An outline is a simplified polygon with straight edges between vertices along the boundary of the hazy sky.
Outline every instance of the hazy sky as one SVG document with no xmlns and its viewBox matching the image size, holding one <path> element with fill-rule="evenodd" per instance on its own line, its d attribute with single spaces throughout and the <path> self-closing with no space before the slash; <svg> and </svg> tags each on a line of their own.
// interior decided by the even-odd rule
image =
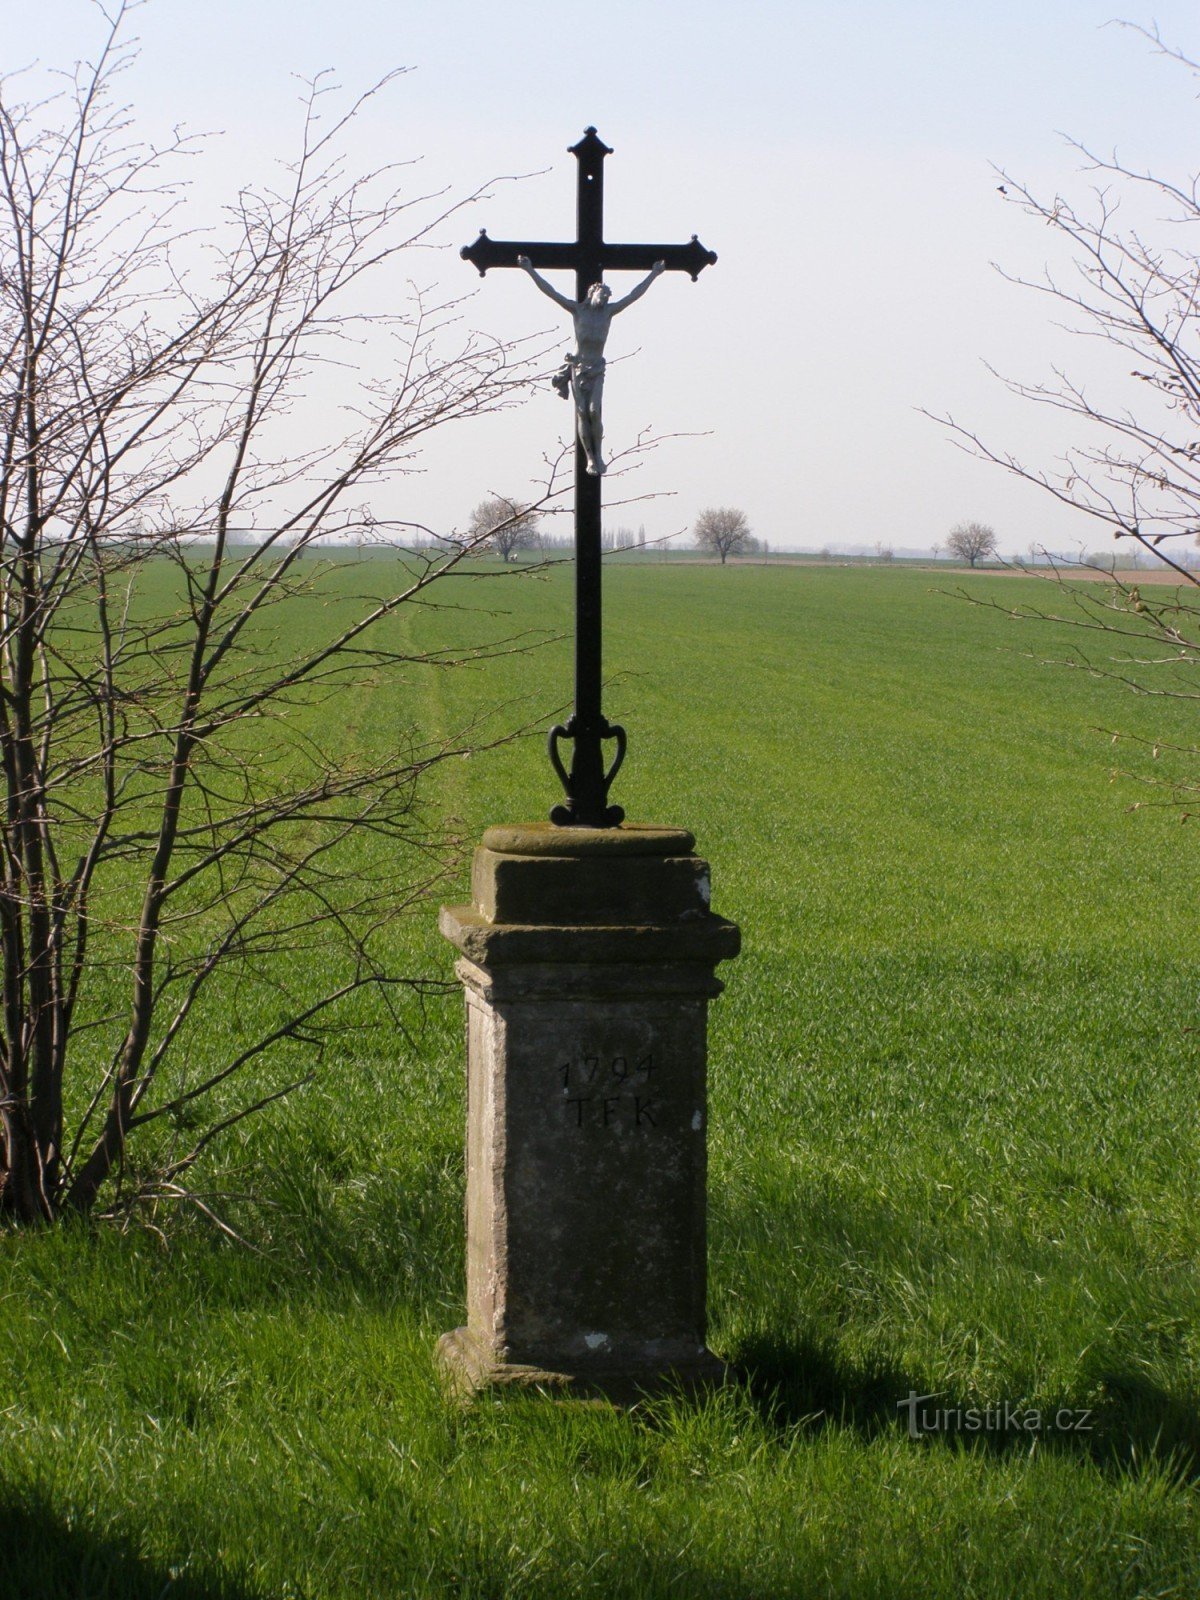
<svg viewBox="0 0 1200 1600">
<path fill-rule="evenodd" d="M 299 120 L 295 76 L 332 66 L 347 89 L 364 87 L 393 65 L 413 69 L 373 106 L 362 133 L 365 159 L 422 158 L 413 182 L 469 192 L 494 175 L 539 173 L 469 208 L 410 270 L 422 283 L 475 292 L 465 314 L 482 330 L 509 337 L 551 327 L 555 312 L 518 273 L 475 274 L 456 254 L 484 225 L 494 237 L 572 237 L 575 162 L 565 150 L 591 122 L 615 151 L 606 164 L 607 237 L 684 242 L 694 231 L 721 259 L 695 283 L 672 273 L 614 326 L 605 406 L 606 444 L 616 453 L 642 428 L 699 436 L 666 441 L 640 469 L 635 487 L 656 497 L 612 516 L 658 537 L 686 528 L 706 504 L 737 504 L 772 546 L 859 542 L 926 548 L 964 517 L 992 522 L 1009 552 L 1097 537 L 1038 493 L 965 456 L 919 411 L 947 412 L 1032 462 L 1053 458 L 1067 440 L 1054 420 L 1009 396 L 984 363 L 1033 381 L 1057 358 L 1102 382 L 1095 352 L 1054 332 L 1045 302 L 1004 282 L 991 263 L 1036 275 L 1054 244 L 1047 231 L 1002 201 L 993 162 L 1044 193 L 1087 190 L 1064 133 L 1158 171 L 1186 174 L 1195 161 L 1198 83 L 1110 20 L 1108 0 L 875 0 L 618 1 L 597 7 L 507 0 L 152 0 L 135 17 L 144 52 L 127 86 L 151 133 L 175 121 L 222 132 L 196 201 L 287 153 Z M 548 387 L 518 413 L 475 421 L 436 438 L 422 474 L 395 487 L 395 509 L 441 528 L 462 523 L 485 492 L 530 493 L 570 414 Z M 2 0 L 0 57 L 7 67 L 85 55 L 99 34 L 87 0 L 43 0 L 38 9 Z M 1158 24 L 1167 40 L 1200 52 L 1200 16 L 1193 1 L 1169 0 L 1127 19 Z"/>
</svg>

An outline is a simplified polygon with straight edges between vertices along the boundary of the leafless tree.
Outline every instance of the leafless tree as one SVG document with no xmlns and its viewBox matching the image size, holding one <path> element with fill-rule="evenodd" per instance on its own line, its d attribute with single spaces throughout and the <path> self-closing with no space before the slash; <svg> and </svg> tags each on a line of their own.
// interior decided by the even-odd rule
<svg viewBox="0 0 1200 1600">
<path fill-rule="evenodd" d="M 750 537 L 750 530 L 747 518 L 742 511 L 728 506 L 703 510 L 695 523 L 694 536 L 698 547 L 719 556 L 721 563 L 725 564 L 730 554 L 736 554 L 746 547 Z"/>
<path fill-rule="evenodd" d="M 973 567 L 981 560 L 994 556 L 997 551 L 997 537 L 991 526 L 972 521 L 958 524 L 948 533 L 946 545 L 951 554 Z"/>
<path fill-rule="evenodd" d="M 403 982 L 388 960 L 386 926 L 444 870 L 444 829 L 423 814 L 419 778 L 462 742 L 397 728 L 383 756 L 346 758 L 333 731 L 315 737 L 312 707 L 370 676 L 375 682 L 447 656 L 408 647 L 390 618 L 462 560 L 461 551 L 359 562 L 353 583 L 322 587 L 319 541 L 389 540 L 397 530 L 371 516 L 367 494 L 400 473 L 426 431 L 511 399 L 524 374 L 513 353 L 458 334 L 450 310 L 420 304 L 372 314 L 372 294 L 396 306 L 403 250 L 426 237 L 443 205 L 406 199 L 396 169 L 350 180 L 340 168 L 342 135 L 364 100 L 339 114 L 320 80 L 306 97 L 298 155 L 270 187 L 245 186 L 211 233 L 180 231 L 175 160 L 193 149 L 183 138 L 167 150 L 140 146 L 112 88 L 127 58 L 120 5 L 92 66 L 77 68 L 57 93 L 5 79 L 0 91 L 0 752 L 0 1216 L 30 1223 L 89 1208 L 126 1166 L 131 1131 L 156 1125 L 163 1192 L 179 1192 L 185 1172 L 219 1131 L 309 1076 L 340 1002 L 370 984 L 385 996 Z M 381 876 L 365 881 L 356 852 L 366 836 L 383 842 Z M 260 1066 L 249 1106 L 228 1092 L 248 1065 Z M 229 975 L 259 1002 L 229 1015 Z"/>
<path fill-rule="evenodd" d="M 492 495 L 477 505 L 470 518 L 467 537 L 468 546 L 474 550 L 488 550 L 500 555 L 505 564 L 510 562 L 517 551 L 531 547 L 537 543 L 540 519 L 537 510 L 506 497 Z"/>
<path fill-rule="evenodd" d="M 1071 506 L 1178 581 L 1164 588 L 1121 576 L 1108 557 L 1098 562 L 1109 582 L 1071 583 L 1071 571 L 1047 555 L 1048 577 L 1067 604 L 1025 606 L 1022 615 L 1072 623 L 1084 631 L 1072 662 L 1148 694 L 1200 702 L 1200 576 L 1190 563 L 1200 525 L 1200 174 L 1161 176 L 1075 146 L 1093 183 L 1082 198 L 1040 197 L 1007 173 L 1001 173 L 1006 202 L 1016 205 L 1062 246 L 1069 265 L 1024 286 L 1048 298 L 1060 318 L 1108 360 L 1104 372 L 1091 372 L 1087 386 L 1061 372 L 1037 383 L 1009 382 L 1015 393 L 1070 417 L 1079 440 L 1056 470 L 1018 460 L 947 418 L 966 446 Z M 1164 43 L 1156 30 L 1131 29 L 1194 78 L 1200 65 Z M 1171 782 L 1165 804 L 1191 804 L 1200 792 L 1200 780 Z M 1087 634 L 1096 635 L 1101 650 L 1087 648 Z M 1142 780 L 1157 786 L 1154 775 L 1141 772 Z"/>
</svg>

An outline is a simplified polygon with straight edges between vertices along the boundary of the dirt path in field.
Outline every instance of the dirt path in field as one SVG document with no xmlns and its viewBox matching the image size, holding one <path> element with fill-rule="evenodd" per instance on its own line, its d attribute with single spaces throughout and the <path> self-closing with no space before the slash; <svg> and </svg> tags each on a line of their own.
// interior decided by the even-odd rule
<svg viewBox="0 0 1200 1600">
<path fill-rule="evenodd" d="M 1114 572 L 1090 567 L 1061 565 L 1057 568 L 1042 566 L 1031 568 L 1014 565 L 1007 567 L 972 567 L 950 562 L 897 561 L 893 563 L 881 563 L 868 559 L 824 560 L 798 555 L 771 555 L 765 563 L 762 557 L 730 557 L 727 566 L 805 566 L 817 569 L 849 569 L 929 572 L 938 576 L 1013 577 L 1054 582 L 1063 581 L 1086 581 L 1107 582 L 1115 579 L 1125 585 L 1153 586 L 1186 584 L 1190 581 L 1164 565 L 1150 569 L 1118 569 Z M 700 556 L 672 556 L 669 565 L 721 565 L 716 558 Z M 1200 583 L 1200 571 L 1191 575 Z"/>
<path fill-rule="evenodd" d="M 1140 587 L 1166 585 L 1177 586 L 1188 583 L 1189 579 L 1182 577 L 1170 568 L 1162 566 L 1151 569 L 1117 569 L 1114 573 L 1089 567 L 1062 566 L 1056 569 L 1045 567 L 1033 569 L 1012 568 L 998 569 L 975 569 L 974 575 L 1016 577 L 1057 581 L 1089 581 L 1106 582 L 1115 580 L 1126 586 L 1136 585 Z M 956 567 L 955 571 L 970 574 L 973 569 Z M 1194 578 L 1200 579 L 1200 574 L 1192 574 Z"/>
</svg>

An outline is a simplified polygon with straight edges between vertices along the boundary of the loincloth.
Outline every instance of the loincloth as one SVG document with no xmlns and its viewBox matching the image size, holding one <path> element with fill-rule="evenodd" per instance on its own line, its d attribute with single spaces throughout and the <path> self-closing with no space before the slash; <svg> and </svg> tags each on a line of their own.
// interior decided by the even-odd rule
<svg viewBox="0 0 1200 1600">
<path fill-rule="evenodd" d="M 596 381 L 603 378 L 607 362 L 604 357 L 581 359 L 578 355 L 568 354 L 565 358 L 564 365 L 549 381 L 562 398 L 566 399 L 573 385 L 577 391 L 586 392 Z"/>
</svg>

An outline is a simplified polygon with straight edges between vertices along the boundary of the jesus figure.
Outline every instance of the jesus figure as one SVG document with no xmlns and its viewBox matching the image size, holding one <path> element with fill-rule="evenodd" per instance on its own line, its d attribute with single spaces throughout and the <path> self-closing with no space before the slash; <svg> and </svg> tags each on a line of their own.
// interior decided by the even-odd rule
<svg viewBox="0 0 1200 1600">
<path fill-rule="evenodd" d="M 569 390 L 574 399 L 578 437 L 584 451 L 588 474 L 602 475 L 606 467 L 601 454 L 602 429 L 601 413 L 605 360 L 603 353 L 612 318 L 643 295 L 657 276 L 665 270 L 665 261 L 656 261 L 645 279 L 619 301 L 611 301 L 611 289 L 603 283 L 592 284 L 584 300 L 575 301 L 560 293 L 534 269 L 528 255 L 519 255 L 516 264 L 527 272 L 539 289 L 573 317 L 576 350 L 567 354 L 562 371 L 551 381 L 565 399 Z"/>
</svg>

